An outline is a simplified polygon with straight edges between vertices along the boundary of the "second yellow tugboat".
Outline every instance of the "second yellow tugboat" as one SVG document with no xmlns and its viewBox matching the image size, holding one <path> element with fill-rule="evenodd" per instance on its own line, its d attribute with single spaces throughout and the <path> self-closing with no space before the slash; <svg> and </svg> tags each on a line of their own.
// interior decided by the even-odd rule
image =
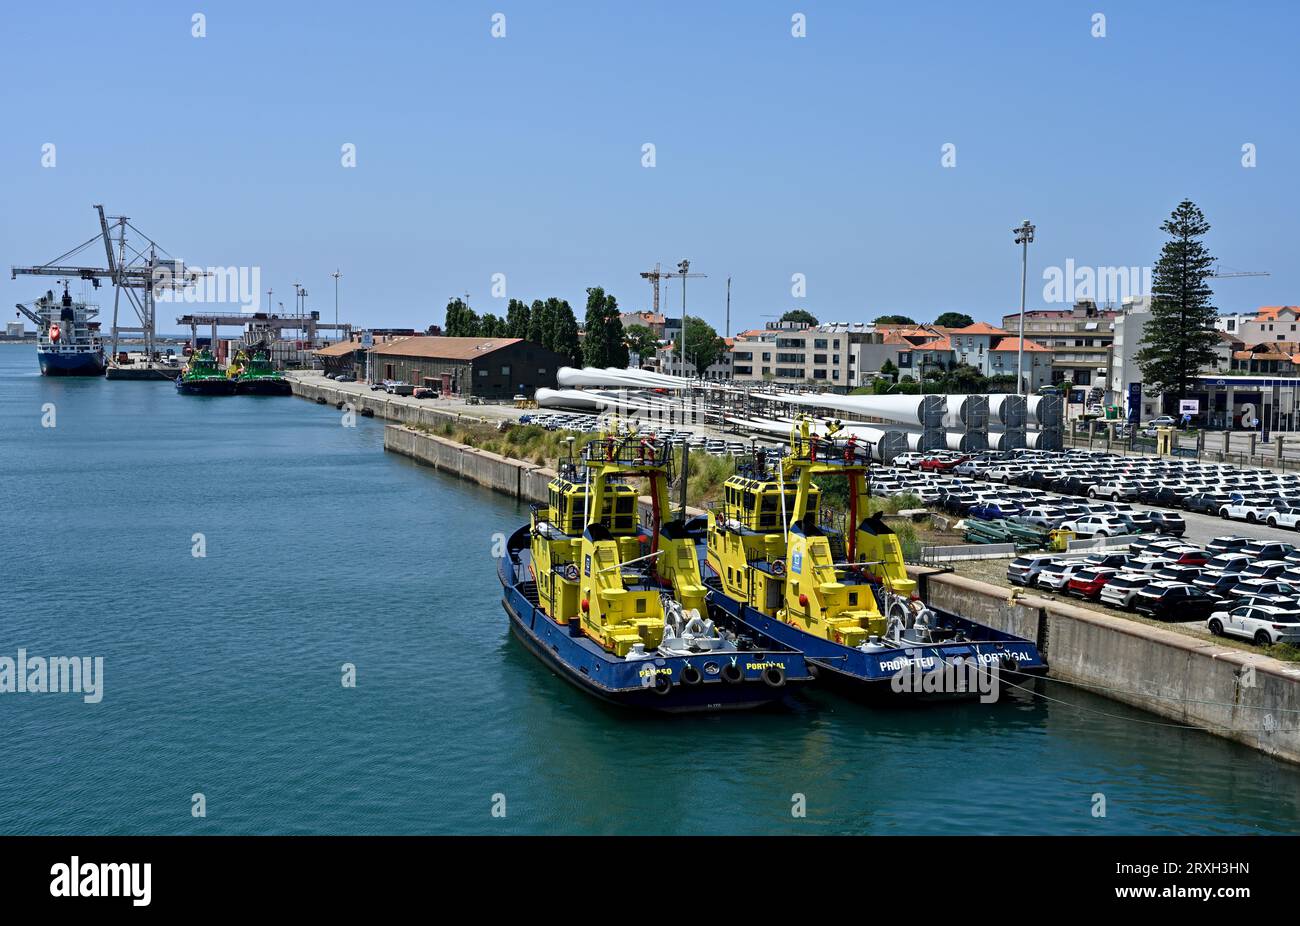
<svg viewBox="0 0 1300 926">
<path fill-rule="evenodd" d="M 907 572 L 898 536 L 876 515 L 869 515 L 869 446 L 863 441 L 812 434 L 812 420 L 804 417 L 792 429 L 789 450 L 774 471 L 758 464 L 726 481 L 724 501 L 709 512 L 707 540 L 712 602 L 753 629 L 803 653 L 828 681 L 844 681 L 862 693 L 908 694 L 922 697 L 981 694 L 991 666 L 1020 673 L 1042 672 L 1046 666 L 1034 642 L 926 606 L 917 595 L 917 583 Z M 813 477 L 846 478 L 848 510 L 845 522 L 836 525 L 832 512 L 820 508 L 821 493 Z"/>
<path fill-rule="evenodd" d="M 802 654 L 710 607 L 701 569 L 699 536 L 681 518 L 669 519 L 670 448 L 652 437 L 618 433 L 617 426 L 584 445 L 579 460 L 569 460 L 550 483 L 548 504 L 534 506 L 531 521 L 513 534 L 498 568 L 513 631 L 533 653 L 565 679 L 606 701 L 670 712 L 751 708 L 782 698 L 788 685 L 811 679 Z M 639 491 L 626 480 L 648 483 L 652 517 L 644 527 L 638 524 Z"/>
</svg>

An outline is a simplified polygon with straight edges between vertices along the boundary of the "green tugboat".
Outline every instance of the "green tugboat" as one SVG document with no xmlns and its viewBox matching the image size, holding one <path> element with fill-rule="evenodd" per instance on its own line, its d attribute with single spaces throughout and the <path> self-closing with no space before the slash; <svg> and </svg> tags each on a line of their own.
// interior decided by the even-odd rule
<svg viewBox="0 0 1300 926">
<path fill-rule="evenodd" d="M 210 350 L 205 348 L 192 353 L 183 371 L 175 380 L 176 389 L 182 394 L 195 395 L 234 395 L 236 386 L 235 381 L 227 377 L 220 368 Z"/>
<path fill-rule="evenodd" d="M 235 393 L 239 395 L 267 395 L 286 396 L 291 394 L 291 385 L 281 372 L 274 367 L 267 350 L 257 350 L 250 359 L 242 350 L 237 356 L 235 363 L 231 368 L 231 375 L 235 383 Z"/>
</svg>

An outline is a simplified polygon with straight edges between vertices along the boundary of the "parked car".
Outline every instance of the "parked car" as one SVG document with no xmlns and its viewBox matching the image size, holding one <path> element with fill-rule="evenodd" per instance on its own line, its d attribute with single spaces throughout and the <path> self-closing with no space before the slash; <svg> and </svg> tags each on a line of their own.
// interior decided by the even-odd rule
<svg viewBox="0 0 1300 926">
<path fill-rule="evenodd" d="M 926 472 L 949 472 L 959 463 L 965 460 L 965 457 L 942 454 L 931 454 L 923 458 L 918 465 L 919 469 Z"/>
<path fill-rule="evenodd" d="M 1231 498 L 1227 495 L 1222 493 L 1200 492 L 1189 496 L 1184 502 L 1184 509 L 1199 513 L 1218 514 L 1222 507 L 1231 503 Z"/>
<path fill-rule="evenodd" d="M 1178 422 L 1174 417 L 1167 415 L 1163 415 L 1151 419 L 1144 424 L 1149 428 L 1162 427 L 1170 427 L 1175 426 Z"/>
<path fill-rule="evenodd" d="M 1217 513 L 1224 519 L 1245 521 L 1249 523 L 1256 523 L 1265 519 L 1272 510 L 1264 504 L 1246 500 L 1222 505 Z"/>
<path fill-rule="evenodd" d="M 1112 576 L 1100 589 L 1099 600 L 1103 603 L 1117 608 L 1126 609 L 1131 607 L 1134 596 L 1141 590 L 1153 582 L 1153 577 L 1144 573 L 1121 571 Z"/>
<path fill-rule="evenodd" d="M 1237 574 L 1251 564 L 1251 558 L 1235 553 L 1220 553 L 1207 560 L 1205 564 L 1207 571 L 1214 571 L 1224 574 Z"/>
<path fill-rule="evenodd" d="M 1120 498 L 1131 499 L 1136 498 L 1140 489 L 1136 483 L 1122 479 L 1115 480 L 1105 480 L 1090 487 L 1087 492 L 1088 497 L 1093 498 L 1105 497 L 1117 502 Z"/>
<path fill-rule="evenodd" d="M 1218 605 L 1217 600 L 1202 590 L 1186 583 L 1161 581 L 1152 583 L 1138 592 L 1133 598 L 1133 607 L 1138 613 L 1162 620 L 1186 621 L 1203 619 Z"/>
<path fill-rule="evenodd" d="M 986 520 L 1005 519 L 1019 513 L 1021 506 L 1006 500 L 990 500 L 971 506 L 967 513 L 971 516 Z"/>
<path fill-rule="evenodd" d="M 1156 531 L 1165 535 L 1179 537 L 1184 536 L 1186 529 L 1186 523 L 1181 515 L 1166 511 L 1153 510 L 1147 513 L 1150 521 Z"/>
<path fill-rule="evenodd" d="M 1289 643 L 1300 642 L 1300 609 L 1265 605 L 1248 605 L 1213 612 L 1207 621 L 1207 629 L 1214 635 L 1229 635 L 1252 640 L 1256 645 L 1267 646 L 1282 642 Z"/>
<path fill-rule="evenodd" d="M 1252 540 L 1241 548 L 1241 553 L 1255 561 L 1268 560 L 1283 560 L 1288 556 L 1296 552 L 1296 547 L 1290 543 Z"/>
<path fill-rule="evenodd" d="M 1119 569 L 1104 567 L 1090 567 L 1076 570 L 1069 578 L 1066 589 L 1068 593 L 1086 599 L 1095 599 L 1110 579 L 1118 573 Z"/>
<path fill-rule="evenodd" d="M 1241 580 L 1239 575 L 1210 570 L 1202 570 L 1200 575 L 1193 580 L 1193 584 L 1220 599 L 1226 599 Z"/>
<path fill-rule="evenodd" d="M 1039 573 L 1046 564 L 1057 558 L 1050 554 L 1031 554 L 1017 557 L 1008 565 L 1007 580 L 1013 584 L 1028 587 L 1035 585 Z"/>
<path fill-rule="evenodd" d="M 1216 554 L 1240 551 L 1252 542 L 1250 538 L 1235 536 L 1224 536 L 1214 538 L 1206 544 L 1207 551 Z"/>
<path fill-rule="evenodd" d="M 1190 546 L 1160 549 L 1154 554 L 1172 564 L 1202 567 L 1207 565 L 1208 559 L 1207 553 L 1199 548 Z"/>
<path fill-rule="evenodd" d="M 1300 508 L 1285 507 L 1276 508 L 1266 516 L 1265 520 L 1270 526 L 1287 528 L 1295 530 L 1300 529 Z"/>
<path fill-rule="evenodd" d="M 1087 564 L 1080 560 L 1070 560 L 1056 559 L 1043 565 L 1038 574 L 1036 583 L 1039 588 L 1058 591 L 1065 590 L 1073 573 L 1082 568 L 1086 568 Z"/>
<path fill-rule="evenodd" d="M 1013 522 L 1040 529 L 1047 530 L 1053 530 L 1066 519 L 1066 514 L 1062 509 L 1051 507 L 1032 507 L 1023 509 L 1010 518 Z"/>
<path fill-rule="evenodd" d="M 900 466 L 909 469 L 913 469 L 917 467 L 926 456 L 926 454 L 915 452 L 907 452 L 895 456 L 891 462 L 893 466 L 899 467 Z"/>
<path fill-rule="evenodd" d="M 1276 578 L 1249 578 L 1243 577 L 1231 591 L 1230 596 L 1238 598 L 1261 596 L 1272 599 L 1294 599 L 1300 596 L 1300 588 Z"/>
<path fill-rule="evenodd" d="M 1073 531 L 1077 536 L 1086 538 L 1099 537 L 1121 536 L 1128 533 L 1125 522 L 1114 516 L 1090 515 L 1071 521 L 1061 523 L 1061 529 Z"/>
</svg>

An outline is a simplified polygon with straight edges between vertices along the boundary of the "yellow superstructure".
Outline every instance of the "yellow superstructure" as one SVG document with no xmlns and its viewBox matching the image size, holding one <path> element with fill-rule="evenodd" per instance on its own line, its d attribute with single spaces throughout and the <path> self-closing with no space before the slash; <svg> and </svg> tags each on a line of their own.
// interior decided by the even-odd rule
<svg viewBox="0 0 1300 926">
<path fill-rule="evenodd" d="M 809 418 L 801 419 L 791 431 L 790 445 L 776 472 L 733 476 L 725 485 L 723 502 L 709 513 L 708 556 L 727 596 L 821 638 L 855 647 L 886 633 L 888 601 L 911 598 L 917 586 L 907 574 L 898 537 L 876 517 L 870 517 L 867 448 L 855 440 L 813 435 Z M 820 510 L 820 491 L 813 478 L 823 476 L 847 479 L 849 511 L 842 531 L 827 526 Z"/>
<path fill-rule="evenodd" d="M 592 439 L 581 449 L 581 477 L 576 463 L 569 464 L 549 485 L 548 504 L 533 509 L 531 559 L 541 609 L 562 625 L 578 621 L 583 632 L 611 652 L 624 657 L 638 642 L 650 651 L 661 643 L 665 623 L 661 594 L 668 593 L 686 608 L 707 613 L 704 587 L 694 546 L 681 520 L 664 520 L 668 515 L 669 452 L 667 446 L 652 438 L 612 433 Z M 648 483 L 651 518 L 644 534 L 638 526 L 639 491 L 626 480 Z"/>
</svg>

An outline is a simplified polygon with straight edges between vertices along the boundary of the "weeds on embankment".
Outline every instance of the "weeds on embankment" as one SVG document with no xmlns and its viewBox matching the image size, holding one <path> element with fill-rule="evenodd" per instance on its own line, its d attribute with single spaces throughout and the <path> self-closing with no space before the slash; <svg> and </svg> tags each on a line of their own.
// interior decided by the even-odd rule
<svg viewBox="0 0 1300 926">
<path fill-rule="evenodd" d="M 503 431 L 490 424 L 446 422 L 439 425 L 411 425 L 413 429 L 445 438 L 485 451 L 543 466 L 554 467 L 569 454 L 569 438 L 575 455 L 595 435 L 561 430 L 549 431 L 537 425 L 514 425 Z M 724 483 L 735 473 L 736 461 L 732 456 L 717 457 L 701 451 L 691 451 L 687 488 L 687 505 L 701 508 L 721 498 Z M 899 538 L 906 560 L 915 561 L 923 543 L 942 539 L 927 536 L 932 532 L 926 524 L 918 525 L 908 521 L 892 521 L 891 527 Z M 887 499 L 871 498 L 870 513 L 896 514 L 900 510 L 925 507 L 920 498 L 911 494 L 901 494 Z M 823 504 L 842 511 L 848 507 L 846 480 L 821 477 L 817 481 L 822 490 Z M 675 471 L 680 471 L 682 453 L 679 449 L 674 455 Z M 675 504 L 678 496 L 674 490 L 672 497 Z"/>
</svg>

